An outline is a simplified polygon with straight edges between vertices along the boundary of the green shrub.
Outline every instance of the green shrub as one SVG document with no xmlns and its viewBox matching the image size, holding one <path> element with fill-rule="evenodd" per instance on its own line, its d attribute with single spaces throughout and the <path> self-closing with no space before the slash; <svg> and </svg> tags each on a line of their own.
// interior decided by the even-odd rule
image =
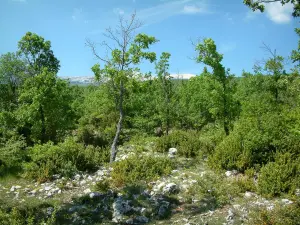
<svg viewBox="0 0 300 225">
<path fill-rule="evenodd" d="M 265 195 L 270 197 L 279 195 L 282 193 L 289 193 L 287 192 L 293 193 L 296 188 L 300 186 L 300 173 L 299 175 L 300 167 L 300 158 L 298 158 L 289 153 L 282 154 L 276 154 L 275 162 L 271 162 L 267 164 L 261 169 L 259 178 L 258 183 L 258 188 L 261 194 Z"/>
<path fill-rule="evenodd" d="M 4 143 L 0 143 L 0 175 L 5 172 L 14 168 L 19 167 L 24 159 L 25 155 L 25 150 L 26 144 L 24 140 L 25 139 L 13 137 Z"/>
<path fill-rule="evenodd" d="M 29 150 L 29 154 L 31 161 L 24 164 L 25 176 L 43 181 L 50 179 L 54 174 L 60 174 L 64 176 L 69 177 L 73 175 L 78 171 L 93 171 L 97 169 L 102 163 L 108 162 L 109 158 L 109 154 L 107 150 L 102 148 L 89 146 L 86 147 L 82 144 L 74 142 L 75 141 L 71 139 L 67 139 L 66 141 L 57 145 L 53 145 L 53 143 L 49 142 L 43 145 L 36 145 Z"/>
<path fill-rule="evenodd" d="M 178 152 L 176 153 L 181 156 L 190 157 L 194 157 L 198 155 L 199 155 L 201 147 L 201 143 L 199 139 L 199 134 L 195 131 L 182 131 L 176 130 L 178 131 L 174 131 L 168 135 L 158 138 L 156 142 L 155 150 L 159 152 L 164 152 L 162 153 L 168 152 L 169 148 L 173 148 L 171 147 L 177 148 Z"/>
<path fill-rule="evenodd" d="M 250 219 L 249 220 L 249 224 L 254 225 L 300 225 L 300 202 L 298 201 L 294 203 L 289 205 L 282 206 L 278 206 L 274 209 L 271 211 L 264 209 L 260 209 L 253 212 L 249 215 Z"/>
<path fill-rule="evenodd" d="M 113 170 L 111 174 L 112 178 L 112 184 L 117 187 L 123 186 L 124 185 L 135 184 L 141 181 L 148 181 L 153 180 L 161 176 L 169 174 L 175 166 L 173 161 L 168 158 L 155 157 L 147 156 L 133 156 L 124 160 L 113 163 Z"/>
</svg>

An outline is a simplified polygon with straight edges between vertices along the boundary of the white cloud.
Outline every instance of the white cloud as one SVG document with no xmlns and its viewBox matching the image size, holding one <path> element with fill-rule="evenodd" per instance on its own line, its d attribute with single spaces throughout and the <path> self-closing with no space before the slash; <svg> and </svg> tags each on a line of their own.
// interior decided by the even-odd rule
<svg viewBox="0 0 300 225">
<path fill-rule="evenodd" d="M 185 5 L 183 9 L 183 13 L 190 14 L 194 14 L 199 13 L 201 12 L 201 8 L 195 5 Z"/>
<path fill-rule="evenodd" d="M 171 74 L 169 75 L 175 79 L 189 79 L 196 76 L 195 74 L 181 73 L 183 74 Z"/>
<path fill-rule="evenodd" d="M 282 6 L 283 5 L 279 2 L 273 2 L 271 3 L 265 4 L 265 10 L 268 18 L 270 19 L 274 22 L 280 24 L 289 23 L 291 20 L 292 19 L 291 14 L 293 10 L 293 4 L 289 3 Z"/>
<path fill-rule="evenodd" d="M 74 8 L 73 11 L 73 13 L 71 17 L 74 21 L 77 20 L 81 20 L 83 17 L 83 12 L 82 8 Z"/>
<path fill-rule="evenodd" d="M 207 1 L 205 0 L 177 0 L 175 1 L 163 1 L 162 3 L 155 6 L 143 9 L 137 11 L 137 14 L 140 19 L 148 24 L 153 23 L 159 22 L 170 17 L 181 14 L 186 14 L 205 13 L 209 13 L 208 6 L 205 2 Z"/>
<path fill-rule="evenodd" d="M 113 11 L 115 14 L 120 15 L 124 15 L 125 11 L 123 9 L 119 8 L 114 8 Z"/>
</svg>

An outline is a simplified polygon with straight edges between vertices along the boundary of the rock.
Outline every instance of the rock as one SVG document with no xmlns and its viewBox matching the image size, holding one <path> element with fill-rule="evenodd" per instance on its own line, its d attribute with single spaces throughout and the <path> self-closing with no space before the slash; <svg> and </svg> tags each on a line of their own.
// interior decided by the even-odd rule
<svg viewBox="0 0 300 225">
<path fill-rule="evenodd" d="M 147 217 L 143 216 L 138 216 L 135 218 L 136 222 L 141 223 L 148 223 L 149 221 L 149 219 Z"/>
<path fill-rule="evenodd" d="M 81 179 L 81 175 L 80 174 L 76 174 L 74 177 L 75 180 L 80 180 Z"/>
<path fill-rule="evenodd" d="M 10 190 L 12 192 L 16 191 L 16 190 L 21 188 L 22 187 L 18 185 L 16 186 L 12 186 Z"/>
<path fill-rule="evenodd" d="M 79 182 L 81 186 L 82 185 L 85 185 L 87 183 L 86 180 L 83 180 Z"/>
<path fill-rule="evenodd" d="M 175 148 L 170 148 L 168 152 L 168 156 L 171 158 L 175 157 L 175 155 L 176 155 L 178 150 Z"/>
<path fill-rule="evenodd" d="M 254 196 L 255 194 L 251 192 L 246 191 L 244 195 L 245 198 L 250 198 Z"/>
<path fill-rule="evenodd" d="M 226 171 L 225 174 L 227 177 L 234 176 L 238 174 L 238 171 L 237 170 L 234 170 L 230 171 Z"/>
<path fill-rule="evenodd" d="M 43 188 L 45 189 L 43 190 L 47 191 L 51 190 L 51 187 L 49 186 L 47 186 Z"/>
<path fill-rule="evenodd" d="M 52 207 L 48 207 L 46 212 L 48 216 L 51 216 L 54 211 L 54 208 Z"/>
<path fill-rule="evenodd" d="M 229 209 L 228 212 L 228 216 L 227 214 L 226 220 L 228 223 L 229 224 L 233 224 L 234 213 L 233 213 L 232 209 Z"/>
<path fill-rule="evenodd" d="M 89 194 L 90 198 L 95 198 L 100 197 L 103 195 L 100 193 L 96 192 L 92 192 Z"/>
<path fill-rule="evenodd" d="M 56 180 L 60 178 L 61 176 L 62 175 L 56 174 L 51 177 L 54 177 L 52 178 Z"/>
<path fill-rule="evenodd" d="M 85 189 L 84 192 L 83 190 L 84 194 L 89 194 L 91 192 L 90 188 Z"/>
<path fill-rule="evenodd" d="M 132 208 L 129 204 L 129 201 L 125 201 L 121 198 L 123 197 L 119 197 L 114 201 L 113 206 L 113 217 L 112 221 L 116 223 L 118 223 L 122 221 L 123 219 L 123 215 L 124 215 L 132 210 Z"/>
<path fill-rule="evenodd" d="M 299 188 L 295 190 L 295 194 L 296 196 L 300 196 L 300 189 Z"/>
<path fill-rule="evenodd" d="M 268 207 L 267 205 L 267 210 L 270 211 L 272 211 L 274 209 L 274 205 L 269 205 Z"/>
<path fill-rule="evenodd" d="M 163 189 L 163 193 L 171 193 L 169 194 L 176 193 L 178 190 L 178 186 L 174 183 L 170 183 L 166 185 Z"/>
<path fill-rule="evenodd" d="M 288 199 L 282 199 L 282 201 L 281 199 L 282 203 L 286 204 L 286 205 L 294 203 Z"/>
</svg>

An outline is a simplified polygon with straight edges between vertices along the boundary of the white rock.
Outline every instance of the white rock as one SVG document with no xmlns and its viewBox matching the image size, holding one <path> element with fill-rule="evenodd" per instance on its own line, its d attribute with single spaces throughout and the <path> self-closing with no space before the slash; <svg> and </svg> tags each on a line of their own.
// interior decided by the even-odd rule
<svg viewBox="0 0 300 225">
<path fill-rule="evenodd" d="M 244 195 L 245 197 L 246 198 L 250 198 L 254 196 L 254 193 L 246 191 Z"/>
<path fill-rule="evenodd" d="M 44 187 L 44 190 L 47 191 L 48 191 L 52 189 L 52 187 L 48 186 Z"/>
<path fill-rule="evenodd" d="M 292 204 L 293 202 L 288 199 L 282 199 L 281 201 L 285 204 Z"/>
<path fill-rule="evenodd" d="M 92 192 L 89 194 L 90 198 L 94 198 L 102 196 L 101 195 L 101 194 L 97 192 Z"/>
<path fill-rule="evenodd" d="M 177 153 L 177 149 L 175 148 L 170 148 L 168 152 L 168 156 L 172 158 L 173 156 L 174 158 Z"/>
<path fill-rule="evenodd" d="M 163 189 L 163 193 L 173 193 L 177 191 L 178 191 L 178 186 L 174 183 L 170 183 L 166 185 Z"/>
<path fill-rule="evenodd" d="M 84 190 L 84 194 L 89 194 L 91 192 L 90 188 L 88 188 Z"/>
<path fill-rule="evenodd" d="M 295 191 L 295 195 L 298 196 L 300 196 L 300 189 L 296 189 Z"/>
<path fill-rule="evenodd" d="M 81 175 L 77 174 L 74 176 L 75 181 L 76 180 L 80 180 L 81 179 Z"/>
<path fill-rule="evenodd" d="M 81 182 L 80 180 L 80 185 L 85 185 L 87 183 L 86 180 L 82 180 Z"/>
</svg>

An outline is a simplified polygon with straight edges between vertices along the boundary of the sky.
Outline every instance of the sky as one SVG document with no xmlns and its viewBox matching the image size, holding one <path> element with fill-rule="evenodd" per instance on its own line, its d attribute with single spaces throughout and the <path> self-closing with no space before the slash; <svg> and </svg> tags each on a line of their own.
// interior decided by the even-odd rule
<svg viewBox="0 0 300 225">
<path fill-rule="evenodd" d="M 137 32 L 154 36 L 160 41 L 150 48 L 159 55 L 163 52 L 171 52 L 170 67 L 170 73 L 189 74 L 201 74 L 204 65 L 196 63 L 193 59 L 196 55 L 192 42 L 206 38 L 212 38 L 216 43 L 218 52 L 224 54 L 223 65 L 231 70 L 236 76 L 240 76 L 243 70 L 250 72 L 257 61 L 269 56 L 261 47 L 265 43 L 272 49 L 276 49 L 277 54 L 288 57 L 293 49 L 297 48 L 298 38 L 294 31 L 295 27 L 299 26 L 299 19 L 291 18 L 292 4 L 283 6 L 279 3 L 271 3 L 266 5 L 265 13 L 253 12 L 240 0 L 125 0 L 0 0 L 0 54 L 16 51 L 18 42 L 29 30 L 51 41 L 53 52 L 60 61 L 61 66 L 58 76 L 92 76 L 91 67 L 98 62 L 90 50 L 85 44 L 87 39 L 100 43 L 105 40 L 103 33 L 109 27 L 114 28 L 117 24 L 119 16 L 128 17 L 135 11 L 138 17 L 144 24 Z M 143 63 L 140 67 L 143 72 L 155 72 L 155 64 Z M 97 52 L 101 55 L 105 54 L 105 49 L 99 47 Z"/>
</svg>

